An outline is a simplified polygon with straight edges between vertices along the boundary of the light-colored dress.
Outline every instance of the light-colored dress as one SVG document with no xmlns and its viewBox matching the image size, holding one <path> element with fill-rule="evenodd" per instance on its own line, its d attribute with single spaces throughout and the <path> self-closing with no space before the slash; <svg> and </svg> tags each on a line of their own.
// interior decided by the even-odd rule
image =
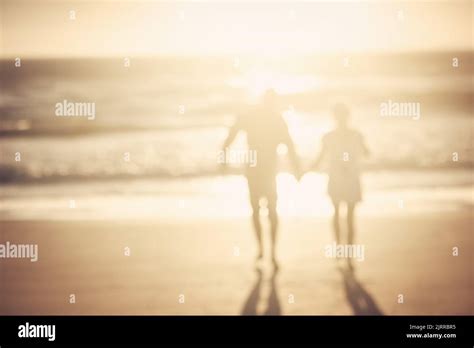
<svg viewBox="0 0 474 348">
<path fill-rule="evenodd" d="M 326 159 L 329 163 L 329 168 L 328 173 L 329 177 L 328 186 L 328 193 L 333 201 L 337 203 L 342 201 L 350 203 L 356 203 L 362 199 L 360 179 L 360 162 L 362 157 L 366 151 L 362 135 L 357 131 L 352 129 L 336 129 L 326 134 L 323 138 L 323 150 Z"/>
</svg>

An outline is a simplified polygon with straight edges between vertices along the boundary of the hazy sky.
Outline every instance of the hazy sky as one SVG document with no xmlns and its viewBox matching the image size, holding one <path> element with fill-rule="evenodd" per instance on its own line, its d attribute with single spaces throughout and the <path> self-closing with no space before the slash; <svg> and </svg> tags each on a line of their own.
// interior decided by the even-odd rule
<svg viewBox="0 0 474 348">
<path fill-rule="evenodd" d="M 84 56 L 185 55 L 193 55 L 300 54 L 327 52 L 378 50 L 421 50 L 472 49 L 473 11 L 472 1 L 348 1 L 344 2 L 324 1 L 317 2 L 271 1 L 258 2 L 218 1 L 211 2 L 105 1 L 41 1 L 1 0 L 1 49 L 3 57 L 30 56 Z M 70 19 L 71 11 L 75 11 L 75 20 Z"/>
</svg>

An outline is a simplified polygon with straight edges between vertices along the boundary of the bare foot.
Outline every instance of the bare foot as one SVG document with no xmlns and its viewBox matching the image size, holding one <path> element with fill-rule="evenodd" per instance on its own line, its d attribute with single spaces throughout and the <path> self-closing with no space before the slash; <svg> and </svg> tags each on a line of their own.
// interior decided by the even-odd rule
<svg viewBox="0 0 474 348">
<path fill-rule="evenodd" d="M 279 265 L 275 257 L 272 258 L 272 263 L 275 271 L 277 271 L 279 269 Z"/>
</svg>

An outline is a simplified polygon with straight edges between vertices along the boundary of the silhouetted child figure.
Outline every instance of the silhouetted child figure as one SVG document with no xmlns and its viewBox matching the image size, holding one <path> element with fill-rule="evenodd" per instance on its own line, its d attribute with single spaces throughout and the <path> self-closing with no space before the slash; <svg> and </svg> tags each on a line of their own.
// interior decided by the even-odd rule
<svg viewBox="0 0 474 348">
<path fill-rule="evenodd" d="M 322 141 L 322 149 L 314 164 L 314 168 L 318 167 L 323 160 L 327 160 L 329 165 L 329 170 L 328 193 L 333 203 L 334 207 L 333 227 L 336 241 L 337 244 L 341 244 L 340 221 L 340 211 L 341 203 L 345 201 L 347 208 L 347 244 L 354 244 L 354 212 L 356 204 L 361 200 L 360 169 L 360 161 L 363 156 L 368 156 L 369 151 L 365 144 L 363 136 L 357 130 L 349 128 L 348 124 L 348 120 L 350 112 L 346 105 L 342 104 L 336 104 L 333 110 L 333 114 L 336 125 L 335 129 L 324 135 Z M 351 259 L 347 258 L 349 270 L 353 269 Z"/>
<path fill-rule="evenodd" d="M 248 149 L 257 153 L 257 162 L 255 166 L 247 166 L 246 173 L 251 204 L 253 212 L 253 223 L 256 234 L 258 245 L 257 261 L 263 257 L 262 232 L 259 216 L 259 202 L 261 198 L 266 198 L 271 232 L 271 256 L 274 267 L 278 268 L 276 257 L 276 242 L 278 225 L 277 206 L 277 189 L 276 185 L 277 165 L 277 146 L 282 143 L 287 145 L 289 155 L 299 179 L 300 172 L 299 161 L 296 154 L 293 142 L 289 134 L 287 126 L 277 105 L 277 94 L 272 90 L 267 90 L 261 103 L 253 109 L 239 116 L 231 129 L 223 146 L 223 151 L 229 146 L 240 131 L 244 131 L 247 136 Z"/>
</svg>

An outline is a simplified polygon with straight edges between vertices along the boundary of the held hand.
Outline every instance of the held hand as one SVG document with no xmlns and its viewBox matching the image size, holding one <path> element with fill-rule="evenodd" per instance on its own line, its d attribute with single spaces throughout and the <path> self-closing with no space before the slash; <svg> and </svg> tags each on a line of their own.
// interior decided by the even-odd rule
<svg viewBox="0 0 474 348">
<path fill-rule="evenodd" d="M 299 173 L 295 176 L 298 182 L 301 182 L 302 178 L 303 177 L 305 173 L 301 172 Z"/>
<path fill-rule="evenodd" d="M 313 171 L 318 171 L 322 170 L 320 168 L 320 161 L 315 161 L 315 163 L 314 161 L 310 167 L 310 170 Z"/>
<path fill-rule="evenodd" d="M 301 181 L 301 180 L 305 173 L 300 167 L 299 167 L 295 169 L 294 175 L 296 179 L 298 182 Z"/>
</svg>

